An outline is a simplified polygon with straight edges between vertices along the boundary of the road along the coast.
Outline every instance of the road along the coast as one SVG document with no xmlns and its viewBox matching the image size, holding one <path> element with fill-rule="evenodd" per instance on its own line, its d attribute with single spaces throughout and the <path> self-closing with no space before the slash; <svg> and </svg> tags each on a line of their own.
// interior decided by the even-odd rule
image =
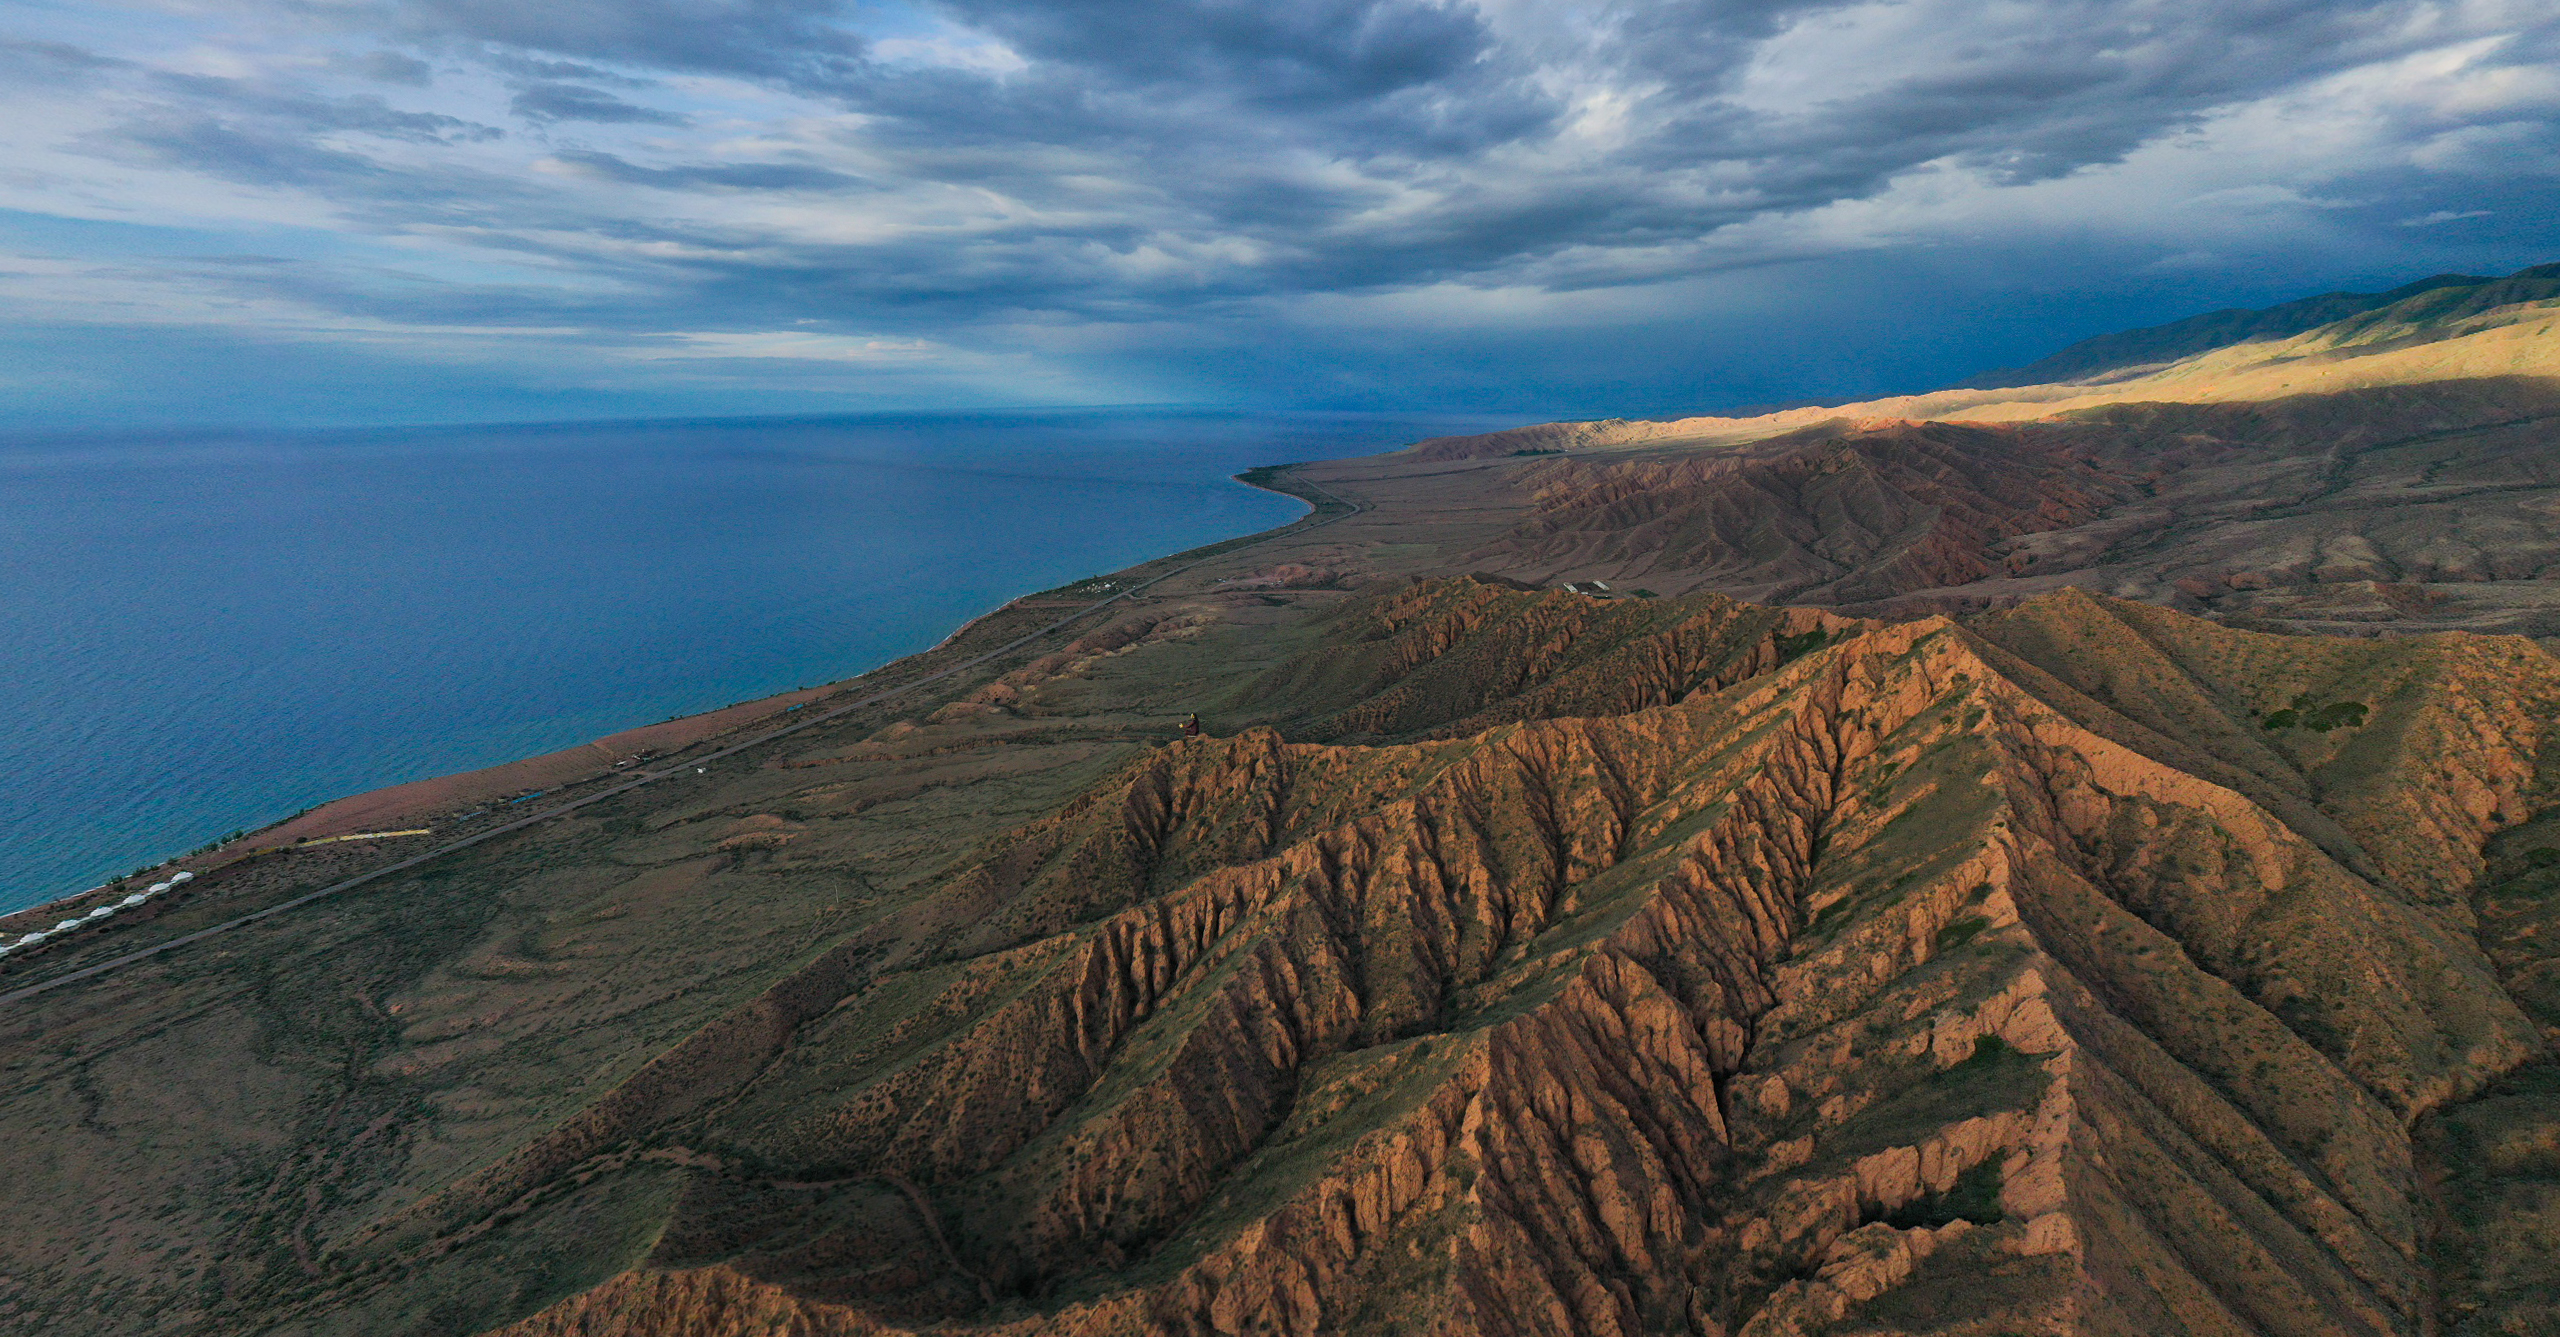
<svg viewBox="0 0 2560 1337">
<path fill-rule="evenodd" d="M 711 762 L 764 745 L 1011 655 L 1108 607 L 1202 565 L 1283 538 L 1331 525 L 1368 509 L 1367 503 L 1345 497 L 1292 473 L 1284 474 L 1295 485 L 1319 493 L 1344 510 L 1332 516 L 1308 516 L 1240 543 L 1214 545 L 1218 550 L 1143 581 L 984 653 L 909 682 L 868 695 L 720 749 L 637 775 L 614 786 L 445 843 L 406 859 L 359 874 L 250 913 L 1 994 L 0 1007 L 94 977 L 419 866 L 451 854 L 669 778 L 699 773 Z"/>
</svg>

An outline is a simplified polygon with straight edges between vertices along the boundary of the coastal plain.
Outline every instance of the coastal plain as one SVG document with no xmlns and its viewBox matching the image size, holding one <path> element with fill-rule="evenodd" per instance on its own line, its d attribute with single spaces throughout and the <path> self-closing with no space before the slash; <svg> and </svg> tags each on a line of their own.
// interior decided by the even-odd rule
<svg viewBox="0 0 2560 1337">
<path fill-rule="evenodd" d="M 335 804 L 191 861 L 187 890 L 0 965 L 0 993 L 26 989 L 406 858 L 395 840 L 287 848 L 327 835 L 560 814 L 249 924 L 0 1005 L 0 1330 L 127 1334 L 1491 1334 L 2536 1334 L 2560 1326 L 2560 738 L 2559 269 L 2425 286 L 2302 329 L 2228 321 L 2232 339 L 2145 362 L 2140 339 L 2070 378 L 1740 419 L 1558 424 L 1253 475 L 1315 506 L 1300 524 L 1027 598 L 867 678 L 529 763 Z"/>
</svg>

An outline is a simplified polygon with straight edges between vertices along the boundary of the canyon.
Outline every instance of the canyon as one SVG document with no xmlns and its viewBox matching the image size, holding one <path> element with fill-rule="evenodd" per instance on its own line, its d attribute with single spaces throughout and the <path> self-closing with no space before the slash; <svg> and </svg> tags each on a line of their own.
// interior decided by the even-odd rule
<svg viewBox="0 0 2560 1337">
<path fill-rule="evenodd" d="M 1140 597 L 1043 591 L 870 678 L 692 726 L 307 813 L 294 840 L 413 825 L 452 832 L 519 790 L 574 809 L 329 898 L 0 1007 L 8 1224 L 0 1230 L 0 1331 L 647 1337 L 705 1334 L 2091 1334 L 2534 1334 L 2560 1326 L 2560 602 L 2560 266 L 2123 336 L 2048 362 L 2068 377 L 1733 419 L 1556 424 L 1260 473 L 1318 508 L 1301 526 L 1132 569 Z M 227 861 L 102 932 L 0 963 L 4 991 L 218 923 L 400 855 L 359 841 Z M 1089 622 L 944 679 L 926 680 L 1083 602 Z M 908 681 L 916 690 L 773 737 L 758 728 Z M 609 792 L 618 763 L 645 757 L 668 781 Z"/>
</svg>

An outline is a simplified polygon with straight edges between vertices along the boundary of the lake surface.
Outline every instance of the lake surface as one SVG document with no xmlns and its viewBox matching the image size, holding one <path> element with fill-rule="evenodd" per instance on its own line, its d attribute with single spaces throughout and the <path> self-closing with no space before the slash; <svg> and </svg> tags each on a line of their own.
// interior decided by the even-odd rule
<svg viewBox="0 0 2560 1337">
<path fill-rule="evenodd" d="M 1025 592 L 1289 521 L 1306 508 L 1228 477 L 1257 464 L 1373 453 L 1428 436 L 1509 425 L 1518 419 L 1116 411 L 250 433 L 0 437 L 0 911 L 34 904 L 333 797 L 558 749 L 626 728 L 856 674 L 930 646 L 967 619 Z"/>
</svg>

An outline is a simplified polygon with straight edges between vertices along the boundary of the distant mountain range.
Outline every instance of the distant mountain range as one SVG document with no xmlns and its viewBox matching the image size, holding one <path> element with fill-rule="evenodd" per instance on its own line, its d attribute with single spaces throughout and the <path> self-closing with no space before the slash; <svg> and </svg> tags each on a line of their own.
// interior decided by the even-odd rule
<svg viewBox="0 0 2560 1337">
<path fill-rule="evenodd" d="M 1959 388 L 1994 389 L 2092 380 L 2166 364 L 2234 344 L 2283 339 L 2367 313 L 2402 308 L 2395 318 L 2448 317 L 2464 311 L 2560 296 L 2560 264 L 2532 267 L 2502 279 L 2456 274 L 2440 274 L 2376 294 L 2330 293 L 2259 309 L 2227 309 L 2157 326 L 2102 335 L 2076 344 L 2023 367 L 1995 370 L 1959 383 Z"/>
<path fill-rule="evenodd" d="M 1559 423 L 1419 444 L 1418 459 L 1524 458 L 1509 474 L 1526 505 L 1518 522 L 1468 555 L 1473 568 L 1515 577 L 1593 578 L 1886 615 L 1988 608 L 2073 585 L 2270 628 L 2361 634 L 2388 627 L 2560 634 L 2560 468 L 2552 427 L 2560 402 L 2560 265 L 2502 278 L 2428 288 L 2285 337 L 2267 335 L 2075 382 L 1932 393 L 1739 418 Z"/>
</svg>

